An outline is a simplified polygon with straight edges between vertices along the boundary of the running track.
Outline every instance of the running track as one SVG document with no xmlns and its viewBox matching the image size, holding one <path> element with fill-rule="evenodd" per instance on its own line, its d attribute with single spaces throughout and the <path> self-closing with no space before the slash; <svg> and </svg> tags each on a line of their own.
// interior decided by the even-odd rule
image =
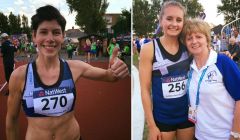
<svg viewBox="0 0 240 140">
<path fill-rule="evenodd" d="M 79 123 L 83 140 L 131 140 L 131 82 L 130 77 L 128 77 L 115 83 L 101 82 L 83 79 L 80 79 L 76 85 L 77 91 L 77 97 L 75 105 L 75 114 L 76 118 Z M 0 140 L 6 140 L 5 129 L 5 121 L 7 106 L 7 97 L 1 93 L 0 96 Z M 27 121 L 25 116 L 21 109 L 19 121 L 20 123 L 20 136 L 19 140 L 24 140 L 27 125 Z M 5 80 L 4 75 L 2 60 L 0 57 L 0 84 L 3 84 Z M 109 62 L 92 62 L 91 65 L 103 68 L 107 68 Z M 16 67 L 20 65 L 27 63 L 25 62 L 17 62 Z"/>
</svg>

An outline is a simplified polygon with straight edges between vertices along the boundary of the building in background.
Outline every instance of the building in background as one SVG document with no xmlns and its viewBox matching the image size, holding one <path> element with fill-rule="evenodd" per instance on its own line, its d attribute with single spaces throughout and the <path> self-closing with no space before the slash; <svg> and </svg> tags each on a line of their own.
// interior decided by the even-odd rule
<svg viewBox="0 0 240 140">
<path fill-rule="evenodd" d="M 112 28 L 112 25 L 113 27 L 116 23 L 118 19 L 118 17 L 122 14 L 118 13 L 106 13 L 103 18 L 105 19 L 107 23 L 107 28 L 106 26 L 108 33 L 113 34 L 114 32 Z"/>
</svg>

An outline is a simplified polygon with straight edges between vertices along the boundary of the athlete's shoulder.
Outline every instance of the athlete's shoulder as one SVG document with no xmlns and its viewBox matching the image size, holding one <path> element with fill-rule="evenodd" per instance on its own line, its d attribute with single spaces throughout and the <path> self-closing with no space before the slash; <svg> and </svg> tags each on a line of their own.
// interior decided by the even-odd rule
<svg viewBox="0 0 240 140">
<path fill-rule="evenodd" d="M 81 75 L 82 72 L 87 70 L 91 67 L 93 67 L 87 63 L 84 62 L 79 60 L 68 60 L 65 62 L 67 62 L 71 71 L 73 75 L 73 76 L 81 74 L 79 75 Z"/>
<path fill-rule="evenodd" d="M 26 64 L 21 66 L 20 66 L 13 71 L 11 75 L 11 77 L 19 78 L 24 77 L 25 77 L 28 64 Z"/>
<path fill-rule="evenodd" d="M 14 89 L 22 89 L 25 82 L 25 80 L 27 68 L 28 65 L 26 64 L 24 65 L 23 65 L 17 68 L 12 72 L 9 83 L 9 88 L 14 87 Z M 14 86 L 11 86 L 12 85 Z"/>
<path fill-rule="evenodd" d="M 153 41 L 151 41 L 145 44 L 141 47 L 140 56 L 140 60 L 142 59 L 146 59 L 144 58 L 151 60 L 152 60 L 154 51 L 154 45 Z"/>
<path fill-rule="evenodd" d="M 153 48 L 153 44 L 154 46 L 153 41 L 150 41 L 142 45 L 141 49 L 146 49 L 144 50 L 149 49 Z"/>
<path fill-rule="evenodd" d="M 81 67 L 84 66 L 85 62 L 78 60 L 66 60 L 65 62 L 69 65 L 70 69 L 73 68 L 77 67 Z"/>
</svg>

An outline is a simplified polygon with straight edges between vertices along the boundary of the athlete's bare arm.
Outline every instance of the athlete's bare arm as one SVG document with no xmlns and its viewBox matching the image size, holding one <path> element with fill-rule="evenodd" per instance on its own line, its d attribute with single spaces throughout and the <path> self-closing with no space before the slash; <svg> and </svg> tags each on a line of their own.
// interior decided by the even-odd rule
<svg viewBox="0 0 240 140">
<path fill-rule="evenodd" d="M 16 69 L 11 75 L 9 83 L 9 93 L 7 106 L 8 108 L 6 120 L 6 128 L 7 140 L 15 140 L 19 139 L 19 128 L 18 121 L 21 104 L 22 91 L 25 81 L 26 65 L 25 65 Z"/>
<path fill-rule="evenodd" d="M 109 81 L 115 81 L 118 79 L 126 77 L 129 74 L 128 71 L 126 64 L 120 60 L 119 60 L 112 65 L 111 68 L 107 69 L 107 70 L 100 68 L 94 67 L 88 64 L 81 61 L 75 60 L 69 60 L 68 63 L 70 67 L 73 77 L 73 78 L 75 82 L 81 77 L 82 77 L 94 80 Z"/>
<path fill-rule="evenodd" d="M 151 140 L 156 140 L 160 139 L 160 132 L 156 125 L 154 121 L 152 110 L 152 104 L 150 92 L 151 90 L 151 84 L 152 70 L 152 66 L 154 51 L 153 42 L 145 44 L 142 48 L 141 47 L 139 66 L 140 79 L 141 91 L 142 99 L 144 111 L 149 130 L 149 135 L 148 139 Z"/>
</svg>

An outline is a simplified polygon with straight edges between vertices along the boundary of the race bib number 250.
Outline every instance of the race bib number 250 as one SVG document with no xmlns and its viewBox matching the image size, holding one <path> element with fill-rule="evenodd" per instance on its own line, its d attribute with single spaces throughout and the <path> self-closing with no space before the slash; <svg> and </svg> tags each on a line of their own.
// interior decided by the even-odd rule
<svg viewBox="0 0 240 140">
<path fill-rule="evenodd" d="M 187 76 L 183 75 L 179 76 L 171 76 L 162 78 L 162 83 L 163 97 L 166 99 L 176 98 L 181 97 L 186 94 L 186 92 L 185 88 L 187 80 Z"/>
</svg>

